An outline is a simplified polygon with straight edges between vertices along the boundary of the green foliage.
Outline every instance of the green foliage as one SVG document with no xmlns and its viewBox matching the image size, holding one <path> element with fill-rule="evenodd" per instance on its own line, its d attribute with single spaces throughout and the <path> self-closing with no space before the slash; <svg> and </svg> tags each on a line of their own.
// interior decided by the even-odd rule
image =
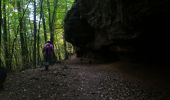
<svg viewBox="0 0 170 100">
<path fill-rule="evenodd" d="M 6 7 L 7 27 L 7 31 L 8 41 L 7 46 L 10 48 L 9 53 L 11 60 L 12 66 L 11 70 L 21 70 L 32 66 L 33 60 L 32 58 L 33 54 L 33 43 L 34 39 L 33 34 L 33 0 L 5 0 Z M 58 0 L 57 5 L 56 16 L 54 24 L 55 25 L 54 32 L 54 39 L 55 53 L 58 59 L 59 60 L 60 60 L 64 59 L 63 32 L 63 20 L 68 9 L 69 10 L 70 9 L 74 1 L 72 0 Z M 37 27 L 40 21 L 39 35 L 40 37 L 38 46 L 39 44 L 40 48 L 40 55 L 41 63 L 43 58 L 42 55 L 42 49 L 43 45 L 45 42 L 44 37 L 44 33 L 42 19 L 40 19 L 40 5 L 42 1 L 43 1 L 43 9 L 45 20 L 47 35 L 49 41 L 50 37 L 50 30 L 48 26 L 49 24 L 49 17 L 48 13 L 50 13 L 52 16 L 54 9 L 54 1 L 56 0 L 49 0 L 50 4 L 50 12 L 48 12 L 47 0 L 35 0 L 37 1 L 37 9 L 36 7 L 37 15 Z M 27 47 L 28 51 L 28 58 L 27 56 L 28 62 L 23 62 L 22 59 L 21 50 L 21 46 L 19 26 L 19 20 L 22 20 L 23 22 L 23 32 L 24 39 L 26 42 Z M 2 61 L 1 65 L 6 65 L 5 62 L 4 42 L 2 36 L 1 38 L 1 44 L 2 42 L 1 48 L 0 46 L 1 52 L 0 57 Z M 18 11 L 17 2 L 20 2 L 21 6 L 21 12 Z M 23 66 L 22 67 L 23 63 L 27 63 L 27 66 Z M 4 31 L 2 29 L 2 35 Z M 2 11 L 3 8 L 1 8 Z"/>
</svg>

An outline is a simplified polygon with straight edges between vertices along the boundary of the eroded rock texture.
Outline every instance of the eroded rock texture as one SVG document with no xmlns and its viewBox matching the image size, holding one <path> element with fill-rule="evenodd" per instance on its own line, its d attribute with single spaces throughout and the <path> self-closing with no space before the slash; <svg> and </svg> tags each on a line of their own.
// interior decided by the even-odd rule
<svg viewBox="0 0 170 100">
<path fill-rule="evenodd" d="M 130 0 L 132 1 L 126 0 L 76 0 L 73 6 L 69 12 L 68 12 L 66 17 L 64 26 L 65 30 L 65 39 L 69 42 L 73 44 L 81 53 L 92 52 L 99 52 L 99 54 L 109 55 L 119 51 L 127 52 L 136 51 L 133 54 L 140 56 L 146 55 L 151 57 L 164 57 L 165 55 L 169 55 L 169 51 L 168 47 L 170 28 L 169 29 L 170 19 L 170 0 Z"/>
</svg>

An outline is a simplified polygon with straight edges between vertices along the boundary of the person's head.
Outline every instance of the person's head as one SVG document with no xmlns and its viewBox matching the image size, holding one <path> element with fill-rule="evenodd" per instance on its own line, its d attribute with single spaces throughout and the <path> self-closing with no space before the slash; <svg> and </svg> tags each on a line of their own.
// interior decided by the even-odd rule
<svg viewBox="0 0 170 100">
<path fill-rule="evenodd" d="M 52 41 L 48 41 L 45 43 L 49 43 L 52 44 Z"/>
</svg>

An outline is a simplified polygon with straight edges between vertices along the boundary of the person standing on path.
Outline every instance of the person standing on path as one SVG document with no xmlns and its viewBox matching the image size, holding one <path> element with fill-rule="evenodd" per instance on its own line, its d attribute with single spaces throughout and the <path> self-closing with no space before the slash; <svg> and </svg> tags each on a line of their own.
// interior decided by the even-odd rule
<svg viewBox="0 0 170 100">
<path fill-rule="evenodd" d="M 47 41 L 44 45 L 43 50 L 42 50 L 44 58 L 45 66 L 45 70 L 47 71 L 49 66 L 52 62 L 54 51 L 54 46 L 52 42 L 51 41 Z"/>
</svg>

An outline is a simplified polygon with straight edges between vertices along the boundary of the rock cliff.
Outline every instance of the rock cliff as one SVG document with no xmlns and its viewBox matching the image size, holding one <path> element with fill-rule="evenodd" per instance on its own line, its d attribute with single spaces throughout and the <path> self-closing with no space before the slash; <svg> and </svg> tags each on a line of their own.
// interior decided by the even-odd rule
<svg viewBox="0 0 170 100">
<path fill-rule="evenodd" d="M 95 52 L 99 51 L 99 55 L 100 54 L 104 53 L 104 55 L 108 53 L 109 55 L 115 52 L 124 51 L 122 52 L 131 51 L 135 51 L 134 55 L 149 55 L 157 57 L 158 56 L 163 57 L 163 55 L 167 55 L 169 51 L 168 47 L 169 39 L 168 35 L 170 32 L 169 28 L 170 18 L 170 0 L 130 0 L 132 1 L 126 0 L 76 0 L 74 4 L 67 14 L 65 18 L 64 25 L 65 34 L 64 35 L 66 40 L 74 45 L 80 53 Z"/>
</svg>

